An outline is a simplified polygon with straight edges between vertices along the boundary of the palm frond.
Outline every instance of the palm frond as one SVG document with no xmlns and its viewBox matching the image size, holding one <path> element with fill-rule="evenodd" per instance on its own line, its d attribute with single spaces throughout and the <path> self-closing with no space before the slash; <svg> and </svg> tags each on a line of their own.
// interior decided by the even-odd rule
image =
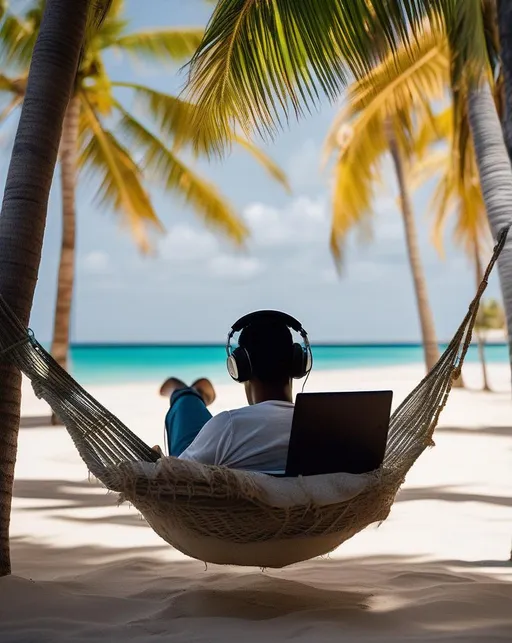
<svg viewBox="0 0 512 643">
<path fill-rule="evenodd" d="M 0 58 L 4 65 L 8 65 L 15 69 L 27 69 L 31 59 L 42 18 L 43 7 L 41 2 L 37 2 L 23 18 L 7 11 L 0 26 Z"/>
<path fill-rule="evenodd" d="M 448 36 L 452 53 L 452 86 L 456 91 L 462 80 L 468 83 L 478 81 L 489 71 L 489 59 L 484 21 L 484 13 L 482 9 L 482 0 L 466 0 L 459 2 L 452 0 L 447 0 L 443 3 Z"/>
<path fill-rule="evenodd" d="M 233 135 L 233 139 L 236 144 L 245 149 L 267 172 L 274 180 L 281 184 L 288 193 L 291 193 L 291 190 L 288 179 L 284 171 L 260 148 L 250 141 L 241 136 Z"/>
<path fill-rule="evenodd" d="M 371 220 L 375 186 L 380 173 L 380 160 L 389 147 L 383 120 L 374 119 L 369 123 L 363 123 L 362 118 L 358 118 L 346 126 L 343 144 L 340 148 L 333 172 L 333 203 L 330 245 L 332 254 L 338 269 L 342 267 L 344 242 L 349 232 L 355 228 L 367 231 Z"/>
<path fill-rule="evenodd" d="M 87 26 L 86 31 L 93 33 L 99 30 L 107 18 L 109 13 L 114 7 L 117 8 L 120 4 L 114 0 L 90 0 Z"/>
<path fill-rule="evenodd" d="M 468 134 L 467 114 L 460 112 L 458 120 L 454 116 L 455 104 L 436 115 L 434 128 L 421 126 L 419 136 L 423 138 L 422 145 L 427 152 L 426 156 L 415 164 L 413 172 L 410 176 L 412 185 L 417 186 L 425 181 L 437 178 L 437 184 L 429 208 L 433 214 L 432 240 L 439 253 L 444 255 L 443 238 L 449 217 L 455 217 L 454 236 L 456 242 L 461 245 L 469 256 L 473 258 L 475 242 L 482 243 L 489 240 L 489 231 L 473 144 Z M 431 147 L 428 153 L 429 135 Z M 438 142 L 442 142 L 442 149 L 439 148 Z"/>
<path fill-rule="evenodd" d="M 117 107 L 122 117 L 118 127 L 121 134 L 127 139 L 129 148 L 143 154 L 141 165 L 145 174 L 155 180 L 160 187 L 178 193 L 201 217 L 207 226 L 220 232 L 240 246 L 248 236 L 248 230 L 243 223 L 213 185 L 202 179 L 191 170 L 169 149 L 164 144 L 118 103 Z"/>
<path fill-rule="evenodd" d="M 111 41 L 109 46 L 117 47 L 140 58 L 144 57 L 152 61 L 157 60 L 168 62 L 173 61 L 181 61 L 189 59 L 196 51 L 202 39 L 204 28 L 163 28 L 136 32 L 120 36 Z"/>
<path fill-rule="evenodd" d="M 374 0 L 268 0 L 262 3 L 251 0 L 220 0 L 208 25 L 201 45 L 191 62 L 189 88 L 193 100 L 200 108 L 196 129 L 218 127 L 220 141 L 226 143 L 235 123 L 240 124 L 247 135 L 253 130 L 272 135 L 293 112 L 297 117 L 318 104 L 321 93 L 331 100 L 337 97 L 352 75 L 359 78 L 376 64 L 375 32 L 379 31 L 392 50 L 396 50 L 402 40 L 408 38 L 408 29 L 418 27 L 427 14 L 437 26 L 444 0 L 417 0 L 385 2 Z"/>
<path fill-rule="evenodd" d="M 415 137 L 415 153 L 420 160 L 430 148 L 440 142 L 448 142 L 453 139 L 454 123 L 454 118 L 452 105 L 439 112 L 434 115 L 430 114 L 425 118 L 420 117 Z M 428 159 L 433 155 L 429 154 Z"/>
<path fill-rule="evenodd" d="M 27 76 L 25 75 L 13 78 L 1 73 L 0 74 L 0 92 L 7 92 L 13 94 L 17 96 L 23 97 L 25 93 L 27 80 Z"/>
<path fill-rule="evenodd" d="M 163 228 L 154 210 L 149 196 L 142 183 L 142 175 L 137 165 L 130 154 L 110 131 L 106 130 L 88 101 L 86 95 L 81 93 L 82 113 L 80 132 L 81 150 L 78 165 L 101 177 L 101 184 L 97 194 L 101 205 L 112 208 L 125 217 L 131 232 L 142 251 L 147 252 L 152 248 L 147 232 L 147 225 L 161 232 Z"/>
<path fill-rule="evenodd" d="M 449 81 L 450 63 L 448 53 L 448 44 L 443 34 L 426 28 L 411 45 L 402 45 L 394 54 L 390 55 L 360 80 L 355 82 L 349 87 L 346 97 L 346 106 L 335 120 L 324 146 L 324 155 L 327 159 L 338 148 L 338 132 L 343 123 L 349 121 L 356 113 L 360 115 L 360 127 L 377 117 L 381 119 L 402 114 L 403 118 L 415 111 L 418 118 L 426 121 L 432 117 L 431 110 L 432 102 L 443 97 Z M 414 133 L 410 131 L 406 133 L 412 138 Z M 402 126 L 407 123 L 403 119 Z"/>
<path fill-rule="evenodd" d="M 126 82 L 113 82 L 111 87 L 127 88 L 133 90 L 136 103 L 142 113 L 150 116 L 152 121 L 162 135 L 167 141 L 172 140 L 174 146 L 179 147 L 183 145 L 194 145 L 194 151 L 198 154 L 203 154 L 207 155 L 218 142 L 215 138 L 218 131 L 214 128 L 211 132 L 204 128 L 198 137 L 192 125 L 194 121 L 197 108 L 194 104 L 169 94 L 163 93 L 141 84 Z"/>
<path fill-rule="evenodd" d="M 22 104 L 23 98 L 19 96 L 15 96 L 0 113 L 0 126 L 4 123 L 15 110 L 18 107 Z"/>
</svg>

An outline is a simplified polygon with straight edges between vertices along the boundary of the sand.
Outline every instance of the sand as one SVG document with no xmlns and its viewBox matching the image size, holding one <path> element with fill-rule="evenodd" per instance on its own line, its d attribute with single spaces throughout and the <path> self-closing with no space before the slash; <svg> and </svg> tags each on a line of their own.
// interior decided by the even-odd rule
<svg viewBox="0 0 512 643">
<path fill-rule="evenodd" d="M 35 398 L 25 382 L 12 523 L 13 576 L 0 580 L 0 639 L 1 643 L 36 641 L 217 641 L 344 641 L 512 641 L 512 566 L 509 561 L 512 538 L 512 497 L 510 493 L 512 446 L 510 373 L 506 366 L 490 365 L 490 376 L 497 393 L 455 390 L 436 434 L 436 448 L 425 453 L 410 473 L 388 520 L 359 534 L 326 559 L 315 560 L 278 571 L 216 567 L 187 559 L 160 540 L 130 507 L 116 505 L 116 497 L 88 480 L 87 472 L 63 429 L 49 427 L 47 407 Z M 162 443 L 165 402 L 155 394 L 156 383 L 92 387 L 92 392 L 150 443 Z M 397 403 L 422 375 L 420 366 L 313 374 L 307 390 L 393 388 Z M 220 386 L 214 412 L 243 403 L 243 391 L 236 385 Z M 470 364 L 464 375 L 472 388 L 479 386 L 478 366 Z"/>
</svg>

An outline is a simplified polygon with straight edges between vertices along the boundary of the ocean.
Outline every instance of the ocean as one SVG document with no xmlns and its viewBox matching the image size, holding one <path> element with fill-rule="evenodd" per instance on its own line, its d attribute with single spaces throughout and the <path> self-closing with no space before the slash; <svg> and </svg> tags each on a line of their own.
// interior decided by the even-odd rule
<svg viewBox="0 0 512 643">
<path fill-rule="evenodd" d="M 85 384 L 108 384 L 147 381 L 156 382 L 173 375 L 188 381 L 204 376 L 214 379 L 217 384 L 231 381 L 225 367 L 225 348 L 221 345 L 76 345 L 71 348 L 70 371 L 79 382 Z M 314 370 L 333 370 L 415 364 L 423 362 L 423 351 L 421 345 L 313 345 Z M 491 344 L 486 347 L 486 356 L 488 363 L 507 363 L 509 359 L 507 346 L 503 344 Z M 472 345 L 466 358 L 470 363 L 478 360 L 477 348 Z"/>
</svg>

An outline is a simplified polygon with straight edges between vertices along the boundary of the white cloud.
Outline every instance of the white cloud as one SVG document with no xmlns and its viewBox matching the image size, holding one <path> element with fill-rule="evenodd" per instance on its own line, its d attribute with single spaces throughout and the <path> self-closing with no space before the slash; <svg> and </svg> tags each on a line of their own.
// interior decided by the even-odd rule
<svg viewBox="0 0 512 643">
<path fill-rule="evenodd" d="M 187 224 L 179 224 L 172 228 L 166 237 L 160 244 L 160 257 L 167 262 L 172 263 L 178 267 L 186 267 L 187 274 L 196 274 L 217 279 L 241 281 L 250 279 L 261 273 L 264 267 L 260 260 L 251 256 L 230 254 L 222 249 L 221 243 L 213 234 L 199 228 L 195 228 Z"/>
<path fill-rule="evenodd" d="M 219 278 L 240 281 L 244 281 L 252 278 L 259 274 L 263 271 L 263 264 L 257 259 L 253 257 L 245 257 L 223 254 L 212 259 L 209 265 L 211 274 Z"/>
<path fill-rule="evenodd" d="M 296 246 L 300 244 L 310 244 L 327 238 L 330 223 L 326 203 L 324 198 L 313 199 L 305 196 L 299 196 L 282 209 L 275 208 L 262 203 L 254 203 L 249 205 L 244 212 L 244 217 L 251 231 L 253 240 L 257 246 L 275 247 L 280 246 Z"/>
<path fill-rule="evenodd" d="M 210 258 L 218 253 L 218 242 L 212 234 L 200 229 L 195 229 L 189 225 L 185 224 L 180 224 L 173 227 L 159 245 L 160 256 L 164 259 L 174 263 L 193 262 L 205 260 Z"/>
<path fill-rule="evenodd" d="M 101 251 L 91 251 L 84 259 L 83 264 L 86 271 L 91 274 L 104 274 L 108 272 L 110 267 L 110 263 L 109 256 L 105 252 Z"/>
</svg>

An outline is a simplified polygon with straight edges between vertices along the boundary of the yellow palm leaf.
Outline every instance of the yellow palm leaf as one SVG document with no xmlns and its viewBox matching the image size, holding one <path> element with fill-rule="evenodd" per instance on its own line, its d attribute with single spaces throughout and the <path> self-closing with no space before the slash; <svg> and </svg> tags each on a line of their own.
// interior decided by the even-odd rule
<svg viewBox="0 0 512 643">
<path fill-rule="evenodd" d="M 163 227 L 154 210 L 149 196 L 142 184 L 141 172 L 131 156 L 111 132 L 105 129 L 87 99 L 86 95 L 81 93 L 82 114 L 81 123 L 81 153 L 79 159 L 79 166 L 100 175 L 101 183 L 98 194 L 101 204 L 112 208 L 124 217 L 133 235 L 142 251 L 147 252 L 152 248 L 147 232 L 147 225 L 158 231 L 162 231 Z"/>
<path fill-rule="evenodd" d="M 469 125 L 466 113 L 460 102 L 446 109 L 435 117 L 434 126 L 421 124 L 420 132 L 422 151 L 427 150 L 430 143 L 430 150 L 415 167 L 410 176 L 413 185 L 416 186 L 428 180 L 437 179 L 437 185 L 430 204 L 434 220 L 432 236 L 434 244 L 439 252 L 443 254 L 443 236 L 449 216 L 455 216 L 454 238 L 465 250 L 468 255 L 473 257 L 475 244 L 481 248 L 489 244 L 490 236 L 473 144 L 469 134 Z M 453 113 L 458 109 L 458 119 Z M 440 141 L 444 147 L 439 149 Z"/>
<path fill-rule="evenodd" d="M 220 232 L 240 246 L 248 236 L 248 231 L 245 225 L 237 216 L 231 207 L 220 194 L 215 186 L 202 179 L 189 168 L 169 149 L 155 136 L 118 103 L 117 108 L 122 116 L 118 129 L 127 140 L 130 148 L 142 154 L 141 166 L 149 180 L 153 179 L 157 184 L 167 190 L 171 190 L 181 196 L 187 204 L 191 205 L 196 213 L 200 215 L 207 226 Z"/>
<path fill-rule="evenodd" d="M 191 124 L 194 122 L 197 106 L 181 98 L 160 92 L 144 85 L 124 82 L 113 82 L 111 86 L 127 88 L 134 91 L 136 104 L 142 113 L 150 116 L 152 121 L 158 129 L 165 141 L 171 141 L 175 149 L 185 145 L 193 145 L 195 153 L 206 156 L 217 143 L 215 136 L 219 133 L 216 129 L 211 132 L 203 130 L 200 139 Z M 289 192 L 289 185 L 285 174 L 272 159 L 253 143 L 243 137 L 230 133 L 232 140 L 245 149 L 268 173 L 275 180 Z"/>
<path fill-rule="evenodd" d="M 385 125 L 382 121 L 374 119 L 368 124 L 356 119 L 346 128 L 344 145 L 339 151 L 333 171 L 333 207 L 330 245 L 332 254 L 339 269 L 342 265 L 344 240 L 351 229 L 357 228 L 367 233 L 372 212 L 371 208 L 373 200 L 375 186 L 380 170 L 380 160 L 389 147 L 385 131 Z"/>
<path fill-rule="evenodd" d="M 414 42 L 407 46 L 403 45 L 393 56 L 389 56 L 361 80 L 353 83 L 347 91 L 345 107 L 334 121 L 324 147 L 324 155 L 327 159 L 338 147 L 338 132 L 341 126 L 358 114 L 361 129 L 375 118 L 382 120 L 401 113 L 405 117 L 413 111 L 430 114 L 432 101 L 441 99 L 445 93 L 449 78 L 449 61 L 446 37 L 434 31 L 424 30 Z"/>
<path fill-rule="evenodd" d="M 335 157 L 333 177 L 333 213 L 331 237 L 331 250 L 338 266 L 342 257 L 343 240 L 352 228 L 368 230 L 371 222 L 373 197 L 376 183 L 380 177 L 380 163 L 383 156 L 388 150 L 390 132 L 396 140 L 406 165 L 417 156 L 418 144 L 416 138 L 418 131 L 418 120 L 433 127 L 435 120 L 432 110 L 432 102 L 442 96 L 449 79 L 449 63 L 445 36 L 426 30 L 413 42 L 403 46 L 392 56 L 388 56 L 361 80 L 353 83 L 347 91 L 346 103 L 328 135 L 324 149 L 325 158 Z"/>
<path fill-rule="evenodd" d="M 218 134 L 216 127 L 211 131 L 203 129 L 201 137 L 197 137 L 195 130 L 190 126 L 194 121 L 197 108 L 194 104 L 180 98 L 156 90 L 141 84 L 124 82 L 112 82 L 112 86 L 126 88 L 133 90 L 137 107 L 140 109 L 141 113 L 149 115 L 152 121 L 162 135 L 167 141 L 172 140 L 173 144 L 178 147 L 194 143 L 196 154 L 207 154 L 217 143 L 215 138 Z"/>
</svg>

